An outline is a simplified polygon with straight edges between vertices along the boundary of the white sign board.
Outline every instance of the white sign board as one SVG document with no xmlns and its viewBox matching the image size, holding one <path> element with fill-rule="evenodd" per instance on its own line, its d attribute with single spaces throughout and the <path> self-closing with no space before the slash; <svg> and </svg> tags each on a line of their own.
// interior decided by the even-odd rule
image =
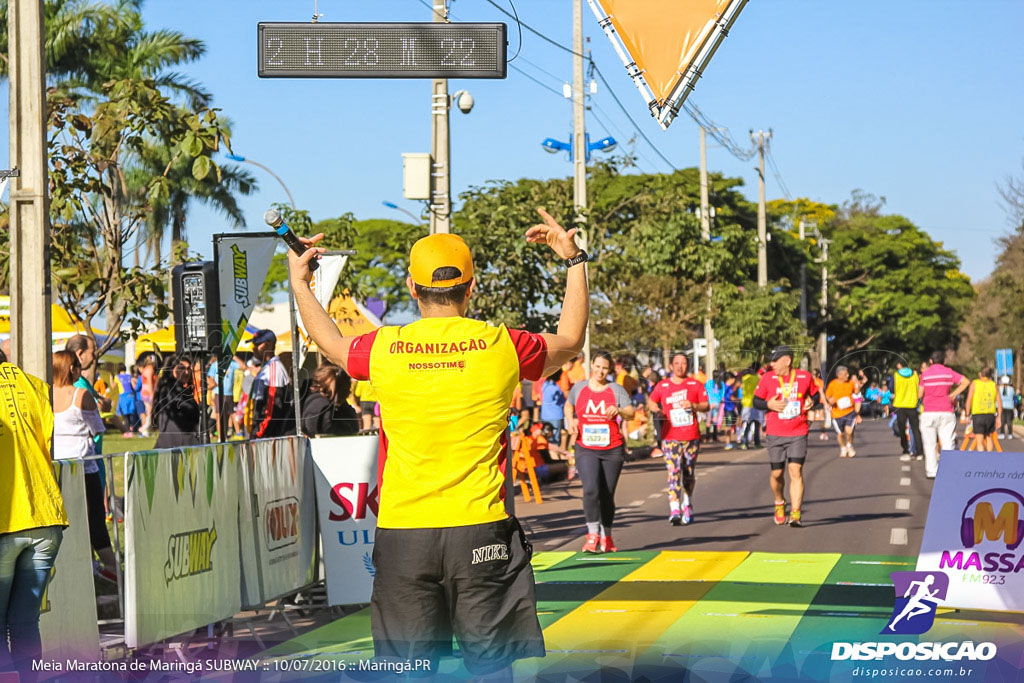
<svg viewBox="0 0 1024 683">
<path fill-rule="evenodd" d="M 309 584 L 314 580 L 314 555 L 316 541 L 313 469 L 306 437 L 286 437 L 256 441 L 245 446 L 248 471 L 246 475 L 247 489 L 253 495 L 243 495 L 242 501 L 251 501 L 256 510 L 243 504 L 241 526 L 251 525 L 253 531 L 243 531 L 245 595 L 246 606 L 255 607 Z M 252 590 L 259 587 L 262 580 L 262 596 Z M 252 549 L 258 549 L 258 558 L 251 555 Z"/>
<path fill-rule="evenodd" d="M 125 636 L 128 647 L 135 647 L 171 637 L 234 615 L 241 610 L 241 576 L 239 544 L 239 512 L 240 468 L 234 445 L 209 445 L 196 447 L 129 454 L 125 456 L 126 505 L 125 516 L 126 547 L 133 549 L 126 556 Z"/>
<path fill-rule="evenodd" d="M 1012 453 L 947 451 L 942 453 L 940 465 L 933 489 L 917 567 L 918 571 L 943 571 L 949 578 L 949 590 L 944 603 L 950 607 L 1004 611 L 1024 611 L 1024 454 Z"/>
<path fill-rule="evenodd" d="M 316 438 L 310 440 L 315 468 L 318 513 L 322 538 L 328 602 L 333 605 L 357 604 L 370 602 L 374 571 L 372 560 L 378 505 L 377 466 L 378 436 L 357 436 L 350 437 Z"/>
<path fill-rule="evenodd" d="M 92 550 L 90 542 L 84 475 L 84 464 L 81 460 L 55 461 L 54 469 L 70 524 L 64 531 L 62 541 L 40 611 L 39 627 L 45 659 L 60 662 L 67 660 L 98 661 L 100 655 L 96 600 L 92 568 Z"/>
</svg>

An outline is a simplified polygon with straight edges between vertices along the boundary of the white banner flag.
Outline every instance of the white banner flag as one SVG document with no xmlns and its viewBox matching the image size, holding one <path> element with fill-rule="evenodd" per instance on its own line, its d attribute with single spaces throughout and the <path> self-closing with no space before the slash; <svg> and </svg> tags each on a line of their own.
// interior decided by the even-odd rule
<svg viewBox="0 0 1024 683">
<path fill-rule="evenodd" d="M 327 254 L 320 259 L 318 269 L 314 271 L 311 283 L 311 290 L 326 311 L 332 299 L 333 292 L 340 278 L 341 273 L 347 261 L 348 256 L 341 254 Z M 304 361 L 306 352 L 310 344 L 309 336 L 301 316 L 297 316 L 297 322 L 300 332 L 302 342 L 300 346 L 300 367 Z"/>
<path fill-rule="evenodd" d="M 84 463 L 80 460 L 54 461 L 54 470 L 69 520 L 69 526 L 64 531 L 62 541 L 41 606 L 39 623 L 44 659 L 61 662 L 67 660 L 98 661 L 100 657 L 96 599 L 93 577 L 92 560 L 84 477 Z"/>
<path fill-rule="evenodd" d="M 125 513 L 126 557 L 125 634 L 128 647 L 136 647 L 174 636 L 234 615 L 241 610 L 241 577 L 239 541 L 239 458 L 234 444 L 224 444 L 126 454 L 125 459 Z"/>
<path fill-rule="evenodd" d="M 233 355 L 239 343 L 267 276 L 279 239 L 272 233 L 234 235 L 220 234 L 214 236 L 217 259 L 222 326 L 224 345 Z"/>
<path fill-rule="evenodd" d="M 315 438 L 310 440 L 312 457 L 316 467 L 317 502 L 323 546 L 328 602 L 332 605 L 346 605 L 370 602 L 374 571 L 372 556 L 379 498 L 377 480 L 378 436 L 358 436 L 351 437 Z"/>
<path fill-rule="evenodd" d="M 242 519 L 244 599 L 245 607 L 255 607 L 309 584 L 314 580 L 314 554 L 316 543 L 313 467 L 309 452 L 309 442 L 304 436 L 255 441 L 247 445 L 246 494 L 242 498 L 243 503 L 251 501 L 255 508 L 242 504 Z M 263 590 L 259 595 L 260 580 Z"/>
<path fill-rule="evenodd" d="M 1024 464 L 1024 454 L 1014 453 L 944 451 L 935 481 L 916 569 L 920 571 L 935 571 L 947 574 L 949 587 L 943 606 L 960 608 L 1024 612 Z"/>
</svg>

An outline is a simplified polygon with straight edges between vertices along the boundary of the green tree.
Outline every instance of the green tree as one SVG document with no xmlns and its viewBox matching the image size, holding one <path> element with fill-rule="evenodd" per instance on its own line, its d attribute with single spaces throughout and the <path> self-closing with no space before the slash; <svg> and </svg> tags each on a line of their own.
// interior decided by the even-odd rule
<svg viewBox="0 0 1024 683">
<path fill-rule="evenodd" d="M 923 358 L 934 349 L 952 347 L 958 342 L 961 325 L 974 298 L 974 291 L 967 276 L 959 270 L 959 260 L 903 216 L 880 214 L 881 205 L 861 195 L 845 205 L 831 233 L 828 332 L 835 336 L 832 357 L 836 362 L 852 355 L 859 358 L 858 363 L 892 367 L 894 354 L 914 361 Z"/>
<path fill-rule="evenodd" d="M 762 362 L 773 347 L 782 344 L 791 345 L 799 356 L 812 344 L 798 318 L 799 292 L 790 290 L 787 283 L 783 281 L 761 288 L 750 282 L 740 286 L 728 285 L 718 289 L 715 296 L 715 336 L 721 345 L 718 352 L 720 361 L 731 367 L 746 365 L 753 361 Z"/>
<path fill-rule="evenodd" d="M 204 108 L 193 111 L 174 105 L 152 81 L 125 80 L 108 83 L 99 102 L 84 112 L 81 98 L 56 91 L 49 97 L 48 110 L 53 283 L 57 301 L 92 335 L 93 319 L 105 313 L 107 329 L 117 333 L 125 325 L 138 333 L 148 322 L 164 320 L 168 314 L 164 275 L 159 265 L 149 268 L 123 266 L 123 254 L 138 237 L 156 201 L 167 199 L 167 174 L 153 174 L 142 187 L 128 183 L 128 174 L 141 147 L 158 138 L 171 150 L 171 162 L 183 159 L 196 168 L 228 141 L 215 110 Z M 118 340 L 118 334 L 111 334 L 101 346 L 103 352 Z"/>
</svg>

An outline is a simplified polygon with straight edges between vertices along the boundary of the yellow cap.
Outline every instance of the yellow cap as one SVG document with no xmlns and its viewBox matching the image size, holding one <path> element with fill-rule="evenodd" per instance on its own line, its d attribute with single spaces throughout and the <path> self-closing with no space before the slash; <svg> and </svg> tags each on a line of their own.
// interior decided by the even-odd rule
<svg viewBox="0 0 1024 683">
<path fill-rule="evenodd" d="M 411 249 L 409 271 L 414 283 L 427 287 L 449 287 L 469 282 L 473 277 L 473 266 L 471 253 L 465 241 L 457 235 L 446 233 L 439 233 L 422 238 L 415 243 Z M 434 280 L 433 276 L 436 270 L 445 267 L 457 268 L 462 275 L 444 280 Z"/>
</svg>

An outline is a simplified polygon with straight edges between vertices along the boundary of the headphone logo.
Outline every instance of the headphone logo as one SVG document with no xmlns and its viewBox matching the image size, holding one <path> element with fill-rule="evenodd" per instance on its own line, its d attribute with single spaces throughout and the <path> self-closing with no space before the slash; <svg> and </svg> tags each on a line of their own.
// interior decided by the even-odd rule
<svg viewBox="0 0 1024 683">
<path fill-rule="evenodd" d="M 961 541 L 965 548 L 971 548 L 985 540 L 996 541 L 1002 538 L 1008 550 L 1015 550 L 1024 538 L 1024 518 L 1021 513 L 1024 505 L 1024 497 L 1015 491 L 1003 488 L 987 489 L 969 500 L 962 513 L 961 520 Z M 1015 499 L 1010 501 L 1003 501 L 997 515 L 991 501 L 979 501 L 984 497 L 998 494 Z M 973 516 L 967 517 L 968 510 L 976 503 Z"/>
</svg>

